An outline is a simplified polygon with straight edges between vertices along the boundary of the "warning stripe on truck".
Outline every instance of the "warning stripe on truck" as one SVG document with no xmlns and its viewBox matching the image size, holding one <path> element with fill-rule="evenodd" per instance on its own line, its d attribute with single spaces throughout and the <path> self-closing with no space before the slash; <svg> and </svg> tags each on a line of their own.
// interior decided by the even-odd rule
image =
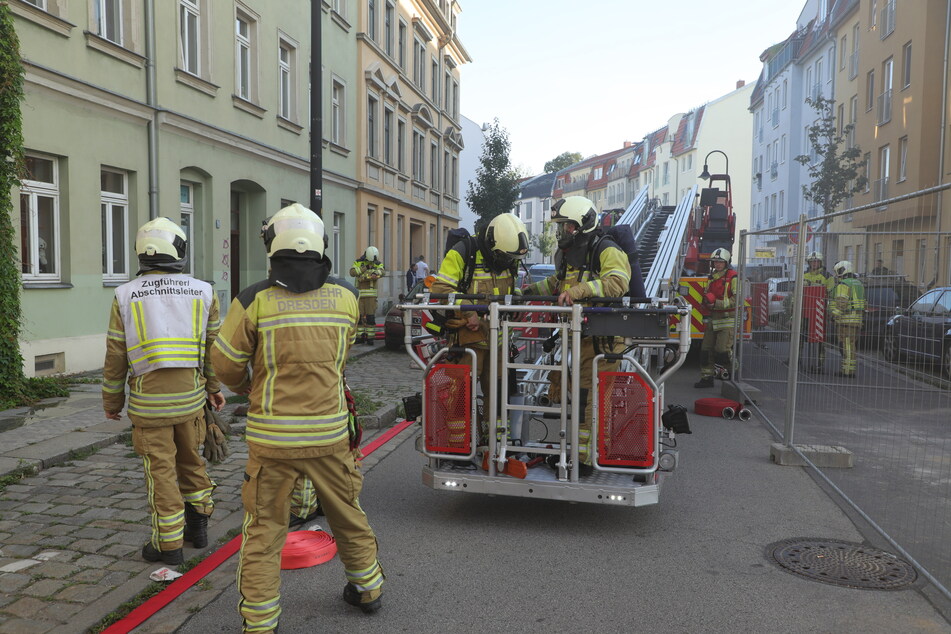
<svg viewBox="0 0 951 634">
<path fill-rule="evenodd" d="M 692 307 L 691 316 L 691 339 L 703 339 L 703 315 L 700 309 L 703 299 L 703 292 L 708 280 L 707 276 L 694 278 L 679 278 L 680 286 L 686 289 L 687 293 L 685 297 Z M 747 299 L 744 303 L 744 309 L 742 333 L 742 339 L 751 339 L 751 308 L 750 303 Z M 676 319 L 671 319 L 671 337 L 676 337 Z"/>
</svg>

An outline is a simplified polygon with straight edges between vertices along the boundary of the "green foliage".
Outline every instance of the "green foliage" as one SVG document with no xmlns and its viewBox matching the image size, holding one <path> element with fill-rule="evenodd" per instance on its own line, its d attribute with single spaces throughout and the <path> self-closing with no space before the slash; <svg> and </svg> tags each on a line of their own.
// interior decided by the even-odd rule
<svg viewBox="0 0 951 634">
<path fill-rule="evenodd" d="M 495 216 L 512 211 L 519 196 L 519 175 L 511 166 L 509 154 L 511 147 L 507 132 L 500 125 L 497 118 L 485 132 L 485 139 L 475 182 L 469 182 L 466 198 L 471 210 L 478 216 L 475 225 L 475 230 L 478 234 Z"/>
<path fill-rule="evenodd" d="M 582 154 L 577 152 L 564 152 L 551 160 L 545 163 L 544 168 L 544 172 L 547 174 L 556 172 L 562 169 L 579 162 L 583 159 Z"/>
<path fill-rule="evenodd" d="M 8 391 L 4 388 L 0 393 L 0 410 L 8 409 L 25 405 L 29 405 L 46 398 L 69 396 L 68 386 L 69 382 L 66 377 L 40 377 L 24 378 L 21 373 L 16 391 Z"/>
<path fill-rule="evenodd" d="M 544 223 L 543 230 L 540 234 L 531 235 L 530 242 L 531 246 L 539 251 L 546 258 L 551 256 L 554 252 L 557 241 L 555 226 L 551 223 Z"/>
<path fill-rule="evenodd" d="M 814 100 L 807 98 L 805 102 L 815 110 L 818 118 L 808 129 L 809 144 L 816 161 L 809 154 L 795 157 L 796 161 L 807 167 L 811 183 L 803 186 L 804 199 L 817 203 L 824 214 L 834 212 L 841 202 L 865 188 L 867 180 L 864 174 L 865 163 L 860 147 L 856 145 L 850 147 L 847 143 L 855 124 L 845 124 L 840 130 L 836 127 L 834 100 L 819 96 Z"/>
<path fill-rule="evenodd" d="M 384 405 L 383 401 L 377 400 L 376 395 L 360 389 L 351 390 L 355 403 L 358 415 L 373 415 L 378 409 Z"/>
<path fill-rule="evenodd" d="M 25 389 L 29 389 L 24 380 L 19 342 L 21 322 L 21 309 L 20 300 L 21 276 L 16 256 L 16 230 L 13 223 L 13 205 L 10 191 L 18 185 L 25 170 L 20 103 L 23 98 L 23 69 L 20 61 L 19 44 L 11 12 L 6 3 L 0 3 L 0 402 L 23 403 Z"/>
</svg>

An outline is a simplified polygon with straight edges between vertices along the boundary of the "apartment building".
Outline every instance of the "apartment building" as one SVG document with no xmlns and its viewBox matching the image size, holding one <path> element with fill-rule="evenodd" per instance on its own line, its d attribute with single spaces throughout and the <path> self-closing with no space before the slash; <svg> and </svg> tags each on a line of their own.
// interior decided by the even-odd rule
<svg viewBox="0 0 951 634">
<path fill-rule="evenodd" d="M 546 224 L 550 219 L 550 210 L 552 202 L 552 189 L 555 178 L 555 173 L 548 173 L 535 176 L 525 179 L 520 183 L 519 197 L 514 212 L 523 222 L 531 240 L 541 235 L 545 230 Z M 522 260 L 527 264 L 550 262 L 552 256 L 544 256 L 538 248 L 531 246 L 529 252 Z"/>
<path fill-rule="evenodd" d="M 362 93 L 357 87 L 356 0 L 266 2 L 262 0 L 172 0 L 150 3 L 127 0 L 10 0 L 25 70 L 24 134 L 29 175 L 15 196 L 23 277 L 23 352 L 26 375 L 91 370 L 102 366 L 105 327 L 115 287 L 136 276 L 134 238 L 137 227 L 158 214 L 180 221 L 191 243 L 190 273 L 212 283 L 224 308 L 241 288 L 266 276 L 267 260 L 259 236 L 264 219 L 291 201 L 309 201 L 309 44 L 312 6 L 321 13 L 324 48 L 335 53 L 324 58 L 323 89 L 325 101 L 323 213 L 331 240 L 330 254 L 339 274 L 355 256 L 358 134 L 345 105 Z"/>
<path fill-rule="evenodd" d="M 356 195 L 358 254 L 370 245 L 378 247 L 389 275 L 380 283 L 381 304 L 394 299 L 403 288 L 403 274 L 411 260 L 422 254 L 432 267 L 438 265 L 448 231 L 458 226 L 460 197 L 459 162 L 464 145 L 460 110 L 460 66 L 471 61 L 457 34 L 458 2 L 447 0 L 358 0 L 357 60 L 361 72 L 355 92 L 356 103 L 354 111 L 359 122 L 356 146 L 358 187 Z"/>
</svg>

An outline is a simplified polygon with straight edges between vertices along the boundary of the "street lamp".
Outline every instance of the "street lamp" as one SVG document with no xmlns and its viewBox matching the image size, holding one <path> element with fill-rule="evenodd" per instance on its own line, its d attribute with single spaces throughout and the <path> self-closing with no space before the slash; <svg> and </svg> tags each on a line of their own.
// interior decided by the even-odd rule
<svg viewBox="0 0 951 634">
<path fill-rule="evenodd" d="M 715 153 L 721 154 L 724 158 L 726 163 L 726 167 L 725 172 L 728 176 L 729 170 L 729 163 L 727 155 L 723 151 L 719 150 L 711 150 L 706 156 L 704 160 L 703 170 L 699 177 L 704 180 L 709 180 L 711 176 L 710 172 L 708 170 L 708 160 L 709 156 Z"/>
</svg>

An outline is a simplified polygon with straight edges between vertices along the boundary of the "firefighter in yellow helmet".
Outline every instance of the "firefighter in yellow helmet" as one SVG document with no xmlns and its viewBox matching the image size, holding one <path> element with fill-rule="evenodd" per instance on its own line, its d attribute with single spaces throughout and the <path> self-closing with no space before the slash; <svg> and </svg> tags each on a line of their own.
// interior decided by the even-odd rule
<svg viewBox="0 0 951 634">
<path fill-rule="evenodd" d="M 359 296 L 359 307 L 360 319 L 357 335 L 357 343 L 374 345 L 376 333 L 377 290 L 378 280 L 384 276 L 385 272 L 383 264 L 379 258 L 379 250 L 373 246 L 369 246 L 361 257 L 354 262 L 350 270 L 350 275 L 355 278 Z"/>
<path fill-rule="evenodd" d="M 732 370 L 732 358 L 735 315 L 737 304 L 738 283 L 736 271 L 730 266 L 731 254 L 726 248 L 718 248 L 712 252 L 709 260 L 711 268 L 704 294 L 702 305 L 706 314 L 704 318 L 704 334 L 701 346 L 701 378 L 693 387 L 698 388 L 713 387 L 718 365 L 722 368 L 719 378 L 728 379 Z"/>
<path fill-rule="evenodd" d="M 598 214 L 593 202 L 583 196 L 570 196 L 556 202 L 551 209 L 551 221 L 555 223 L 558 230 L 558 251 L 555 258 L 556 274 L 534 284 L 523 291 L 524 295 L 558 295 L 559 305 L 571 305 L 590 297 L 621 297 L 628 293 L 631 276 L 631 269 L 628 256 L 611 238 L 603 234 L 598 221 Z M 579 435 L 579 474 L 585 476 L 593 472 L 591 444 L 591 414 L 592 360 L 597 353 L 620 353 L 623 349 L 623 341 L 615 338 L 599 338 L 583 337 L 580 343 L 581 349 L 579 390 L 581 420 L 578 425 Z M 619 363 L 602 363 L 598 371 L 615 371 Z M 549 377 L 550 385 L 558 384 L 559 378 L 552 372 Z"/>
<path fill-rule="evenodd" d="M 250 395 L 247 425 L 248 458 L 242 493 L 245 515 L 238 575 L 239 608 L 247 632 L 269 632 L 277 629 L 280 612 L 280 558 L 286 535 L 292 491 L 303 474 L 313 483 L 338 547 L 347 581 L 343 594 L 344 600 L 370 614 L 380 608 L 383 571 L 377 559 L 377 542 L 358 500 L 363 480 L 356 463 L 357 434 L 348 411 L 344 378 L 345 357 L 354 339 L 358 315 L 356 288 L 330 276 L 331 262 L 327 256 L 323 222 L 314 212 L 296 203 L 277 212 L 268 222 L 264 234 L 270 262 L 270 277 L 243 290 L 233 301 L 210 355 L 218 377 L 234 391 Z"/>
<path fill-rule="evenodd" d="M 152 526 L 151 539 L 142 549 L 142 558 L 175 566 L 184 563 L 183 540 L 200 549 L 207 545 L 207 521 L 215 506 L 211 495 L 216 485 L 209 477 L 198 448 L 209 432 L 204 409 L 208 401 L 219 411 L 225 402 L 207 356 L 219 329 L 219 304 L 210 284 L 183 273 L 187 259 L 187 241 L 184 231 L 168 218 L 160 217 L 146 223 L 137 231 L 135 247 L 140 267 L 137 278 L 116 288 L 107 335 L 102 387 L 103 405 L 107 419 L 119 420 L 125 403 L 125 383 L 129 386 L 128 415 L 131 420 L 134 451 L 143 458 Z"/>
<path fill-rule="evenodd" d="M 843 260 L 836 263 L 833 268 L 837 281 L 833 290 L 830 311 L 836 325 L 836 331 L 842 354 L 841 371 L 836 375 L 848 378 L 854 378 L 856 370 L 856 343 L 861 329 L 866 303 L 864 286 L 856 276 L 851 261 Z"/>
<path fill-rule="evenodd" d="M 512 213 L 503 213 L 494 217 L 478 235 L 458 240 L 447 252 L 435 276 L 430 290 L 435 293 L 451 293 L 505 295 L 513 293 L 519 261 L 528 253 L 529 246 L 527 230 L 521 220 Z M 457 315 L 433 315 L 437 318 L 426 327 L 430 330 L 447 337 L 450 342 L 472 349 L 476 355 L 478 380 L 484 399 L 480 433 L 482 441 L 487 441 L 489 415 L 487 402 L 490 384 L 488 320 L 474 311 L 462 311 Z M 458 304 L 474 304 L 485 303 L 480 301 L 459 300 Z"/>
<path fill-rule="evenodd" d="M 803 275 L 803 286 L 824 286 L 826 298 L 831 296 L 835 283 L 834 276 L 823 268 L 823 257 L 821 253 L 814 251 L 806 256 L 807 269 Z M 817 364 L 813 367 L 806 367 L 807 371 L 818 373 L 824 372 L 825 358 L 826 353 L 824 342 L 819 342 L 818 347 L 818 355 Z M 801 333 L 800 348 L 808 335 L 808 320 L 803 317 Z"/>
</svg>

